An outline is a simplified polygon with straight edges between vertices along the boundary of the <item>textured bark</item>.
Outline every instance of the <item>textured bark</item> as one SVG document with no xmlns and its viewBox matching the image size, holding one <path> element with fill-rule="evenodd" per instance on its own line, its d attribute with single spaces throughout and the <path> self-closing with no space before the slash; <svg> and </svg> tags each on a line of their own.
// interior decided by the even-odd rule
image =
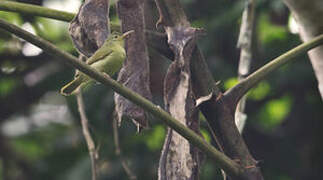
<svg viewBox="0 0 323 180">
<path fill-rule="evenodd" d="M 201 110 L 207 119 L 216 119 L 216 121 L 209 121 L 209 122 L 217 137 L 221 147 L 223 147 L 225 153 L 231 158 L 237 160 L 240 165 L 244 168 L 244 172 L 241 177 L 229 177 L 235 180 L 235 179 L 258 180 L 262 180 L 263 178 L 259 167 L 257 167 L 257 162 L 251 155 L 237 128 L 235 124 L 234 117 L 234 109 L 235 105 L 232 104 L 233 100 L 229 99 L 225 96 L 222 95 L 218 97 L 211 96 L 203 102 L 201 102 L 200 107 Z M 215 107 L 211 109 L 210 107 Z"/>
<path fill-rule="evenodd" d="M 195 105 L 195 99 L 193 96 L 191 70 L 191 57 L 196 48 L 196 37 L 201 31 L 200 29 L 196 29 L 191 27 L 178 0 L 164 1 L 155 0 L 156 2 L 160 17 L 157 23 L 157 27 L 162 26 L 167 34 L 168 44 L 174 54 L 174 60 L 169 68 L 164 81 L 164 98 L 166 110 L 181 123 L 187 126 L 197 133 L 199 133 L 199 123 L 197 111 Z M 169 128 L 165 141 L 160 160 L 159 169 L 159 180 L 199 180 L 199 166 L 200 162 L 197 148 L 193 146 L 181 136 L 177 133 L 170 129 Z"/>
<path fill-rule="evenodd" d="M 145 27 L 144 18 L 144 0 L 119 0 L 117 5 L 118 9 L 118 13 L 122 23 L 121 27 L 123 32 L 134 30 L 130 37 L 125 40 L 125 46 L 127 57 L 118 77 L 118 81 L 127 87 L 141 95 L 146 98 L 150 100 L 151 99 L 149 70 L 149 61 L 147 47 L 145 41 L 145 35 L 144 31 Z M 115 94 L 116 111 L 118 115 L 119 123 L 123 117 L 131 118 L 138 128 L 139 128 L 148 126 L 147 116 L 144 110 L 126 99 L 118 94 Z"/>
<path fill-rule="evenodd" d="M 196 46 L 195 42 L 197 33 L 199 30 L 191 27 L 178 0 L 172 1 L 162 1 L 156 0 L 157 7 L 159 12 L 159 19 L 156 25 L 158 27 L 162 26 L 167 34 L 168 44 L 174 54 L 174 61 L 169 68 L 164 81 L 164 98 L 166 109 L 170 114 L 182 123 L 198 133 L 199 131 L 199 123 L 197 113 L 195 106 L 195 99 L 193 98 L 193 94 L 191 82 L 191 64 L 190 62 L 192 54 Z M 169 129 L 166 137 L 159 164 L 158 175 L 159 180 L 195 180 L 199 179 L 199 163 L 198 149 L 190 145 L 191 144 L 178 134 L 170 129 Z"/>
<path fill-rule="evenodd" d="M 299 26 L 299 32 L 301 37 L 304 42 L 306 42 L 310 40 L 316 36 L 323 33 L 323 25 L 322 21 L 323 13 L 323 0 L 284 0 L 285 4 L 288 6 L 291 11 L 293 16 L 297 22 Z M 308 52 L 318 83 L 319 91 L 323 100 L 323 46 L 320 46 Z"/>
<path fill-rule="evenodd" d="M 202 111 L 208 121 L 212 125 L 212 130 L 214 130 L 217 136 L 224 136 L 220 138 L 220 145 L 225 145 L 225 153 L 229 155 L 232 158 L 239 159 L 239 164 L 241 164 L 243 171 L 240 177 L 230 177 L 234 179 L 246 179 L 259 180 L 263 179 L 260 170 L 257 166 L 242 138 L 237 129 L 234 123 L 234 110 L 235 106 L 232 106 L 232 102 L 228 101 L 221 103 L 217 99 L 219 98 L 211 98 L 207 103 L 203 103 Z M 192 85 L 195 97 L 198 98 L 212 94 L 215 94 L 210 97 L 217 97 L 221 98 L 222 93 L 216 85 L 207 67 L 203 57 L 198 48 L 196 47 L 193 51 L 191 68 L 193 76 L 192 77 Z M 180 7 L 179 1 L 171 0 L 155 0 L 159 11 L 160 17 L 157 25 L 163 26 L 167 34 L 169 33 L 169 27 L 189 27 L 190 25 L 181 6 Z M 170 141 L 166 141 L 164 147 L 164 148 L 171 144 Z M 166 173 L 169 169 L 165 169 Z M 175 56 L 176 58 L 176 52 L 174 52 Z"/>
<path fill-rule="evenodd" d="M 77 49 L 85 56 L 90 57 L 98 48 L 102 46 L 105 40 L 110 33 L 109 22 L 109 0 L 86 0 L 84 4 L 80 8 L 78 13 L 70 23 L 69 32 L 72 38 L 74 44 Z"/>
<path fill-rule="evenodd" d="M 171 115 L 185 125 L 189 127 L 198 133 L 199 131 L 198 115 L 195 106 L 195 101 L 193 98 L 193 94 L 191 86 L 191 75 L 190 64 L 191 56 L 195 46 L 196 29 L 188 27 L 179 27 L 173 28 L 167 27 L 166 31 L 168 35 L 168 42 L 175 55 L 175 59 L 169 68 L 165 78 L 164 93 L 164 98 L 166 109 Z M 168 131 L 161 157 L 159 169 L 159 180 L 195 180 L 199 179 L 199 164 L 198 149 L 190 145 L 190 143 L 177 133 L 170 129 Z"/>
</svg>

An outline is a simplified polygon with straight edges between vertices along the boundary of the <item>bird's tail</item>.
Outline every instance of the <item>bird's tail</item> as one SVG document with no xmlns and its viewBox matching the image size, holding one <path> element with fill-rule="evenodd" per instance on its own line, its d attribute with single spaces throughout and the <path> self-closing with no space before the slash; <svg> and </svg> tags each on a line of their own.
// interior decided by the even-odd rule
<svg viewBox="0 0 323 180">
<path fill-rule="evenodd" d="M 60 93 L 65 96 L 69 96 L 75 93 L 77 89 L 81 84 L 82 83 L 82 79 L 79 77 L 75 79 L 67 84 L 63 87 L 61 88 Z"/>
</svg>

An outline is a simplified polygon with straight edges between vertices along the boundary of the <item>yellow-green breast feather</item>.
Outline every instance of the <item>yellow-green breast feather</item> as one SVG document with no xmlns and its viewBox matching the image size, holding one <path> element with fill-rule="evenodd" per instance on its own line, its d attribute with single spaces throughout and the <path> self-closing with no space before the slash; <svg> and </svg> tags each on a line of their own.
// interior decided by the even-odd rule
<svg viewBox="0 0 323 180">
<path fill-rule="evenodd" d="M 115 35 L 111 35 L 105 42 L 100 49 L 97 50 L 86 62 L 86 63 L 90 65 L 98 71 L 106 73 L 111 76 L 113 76 L 116 72 L 120 70 L 124 61 L 126 57 L 126 53 L 123 46 L 123 37 L 121 36 Z M 94 81 L 91 78 L 84 74 L 80 72 L 78 72 L 74 80 L 69 83 L 62 88 L 61 89 L 61 94 L 66 95 L 70 95 L 75 93 L 75 92 L 78 87 L 82 87 Z"/>
</svg>

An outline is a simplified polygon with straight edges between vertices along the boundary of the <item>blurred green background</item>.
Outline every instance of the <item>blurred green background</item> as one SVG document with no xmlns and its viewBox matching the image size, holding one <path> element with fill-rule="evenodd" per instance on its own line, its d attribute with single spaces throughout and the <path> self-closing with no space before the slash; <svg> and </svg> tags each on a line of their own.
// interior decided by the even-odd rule
<svg viewBox="0 0 323 180">
<path fill-rule="evenodd" d="M 91 177 L 91 167 L 86 145 L 82 133 L 77 110 L 75 97 L 63 97 L 58 93 L 59 89 L 73 77 L 74 70 L 26 42 L 0 29 L 0 179 L 38 180 L 43 179 L 54 180 L 58 179 L 85 180 Z M 262 169 L 265 179 L 286 180 L 301 179 L 323 179 L 323 160 L 322 149 L 323 105 L 317 89 L 317 83 L 307 56 L 303 55 L 296 61 L 280 68 L 250 92 L 246 109 L 248 120 L 243 135 L 252 153 Z M 220 80 L 223 91 L 236 84 L 239 51 L 236 47 L 244 1 L 240 0 L 181 0 L 193 26 L 205 28 L 208 34 L 200 39 L 199 43 L 215 79 Z M 254 38 L 252 72 L 279 55 L 301 43 L 297 34 L 292 34 L 290 30 L 291 18 L 287 8 L 283 4 L 281 0 L 257 0 L 256 23 Z M 96 143 L 99 145 L 100 159 L 100 180 L 128 179 L 119 159 L 115 154 L 112 130 L 113 106 L 113 92 L 108 88 L 101 85 L 96 85 L 84 93 L 87 113 L 90 121 L 90 128 Z M 136 128 L 131 122 L 123 121 L 120 130 L 120 142 L 124 157 L 140 180 L 157 179 L 158 160 L 166 130 L 165 125 L 152 117 L 149 129 L 140 134 L 136 133 Z M 54 20 L 0 11 L 0 18 L 9 21 L 50 41 L 62 49 L 77 56 L 67 32 L 68 24 Z M 20 2 L 30 3 L 72 12 L 76 12 L 81 3 L 79 0 L 21 0 Z M 201 172 L 201 180 L 221 178 L 217 164 L 205 157 Z M 152 87 L 156 102 L 159 104 L 163 70 L 152 75 Z M 203 118 L 201 116 L 203 136 L 210 140 Z M 111 15 L 115 20 L 116 13 L 115 6 L 111 6 Z M 161 61 L 153 64 L 166 64 Z"/>
</svg>

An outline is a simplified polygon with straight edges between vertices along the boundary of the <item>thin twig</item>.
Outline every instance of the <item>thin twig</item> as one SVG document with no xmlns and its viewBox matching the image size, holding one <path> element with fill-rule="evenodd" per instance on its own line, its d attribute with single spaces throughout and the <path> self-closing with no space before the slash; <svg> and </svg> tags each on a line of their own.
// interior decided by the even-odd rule
<svg viewBox="0 0 323 180">
<path fill-rule="evenodd" d="M 255 5 L 255 0 L 245 0 L 246 2 L 245 8 L 243 13 L 242 20 L 239 37 L 237 45 L 238 48 L 241 48 L 239 65 L 238 70 L 238 80 L 240 81 L 244 79 L 249 73 L 252 60 L 252 45 L 253 27 L 254 23 Z M 235 122 L 237 126 L 240 133 L 242 132 L 244 127 L 247 116 L 244 112 L 247 96 L 243 96 L 245 97 L 242 97 L 236 109 L 235 116 Z"/>
<path fill-rule="evenodd" d="M 80 61 L 73 56 L 59 49 L 55 46 L 49 42 L 26 31 L 16 26 L 6 22 L 0 19 L 0 28 L 4 29 L 29 42 L 39 47 L 51 55 L 56 56 L 55 60 L 59 60 L 79 70 L 90 77 L 112 89 L 113 90 L 147 111 L 156 117 L 161 120 L 170 127 L 189 141 L 193 145 L 197 147 L 207 155 L 214 159 L 218 163 L 219 167 L 223 168 L 227 173 L 233 176 L 238 176 L 242 174 L 242 167 L 228 157 L 224 154 L 220 152 L 215 148 L 208 143 L 204 141 L 204 139 L 169 115 L 169 114 L 153 103 L 134 92 L 120 84 L 108 76 L 101 73 L 97 71 L 92 67 Z M 321 38 L 323 39 L 323 35 Z"/>
<path fill-rule="evenodd" d="M 97 161 L 99 157 L 97 149 L 95 148 L 95 144 L 92 137 L 91 136 L 88 125 L 88 119 L 86 115 L 84 103 L 82 94 L 81 89 L 78 89 L 78 91 L 76 95 L 77 100 L 78 110 L 80 114 L 82 129 L 83 134 L 85 138 L 89 152 L 90 157 L 91 161 L 92 176 L 92 180 L 96 180 L 97 178 Z"/>
<path fill-rule="evenodd" d="M 122 166 L 124 169 L 129 178 L 129 179 L 134 180 L 138 179 L 137 178 L 135 174 L 132 171 L 128 165 L 125 159 L 122 155 L 119 141 L 118 124 L 118 120 L 117 118 L 113 118 L 113 132 L 115 147 L 116 148 L 115 151 L 116 155 L 120 158 Z"/>
</svg>

